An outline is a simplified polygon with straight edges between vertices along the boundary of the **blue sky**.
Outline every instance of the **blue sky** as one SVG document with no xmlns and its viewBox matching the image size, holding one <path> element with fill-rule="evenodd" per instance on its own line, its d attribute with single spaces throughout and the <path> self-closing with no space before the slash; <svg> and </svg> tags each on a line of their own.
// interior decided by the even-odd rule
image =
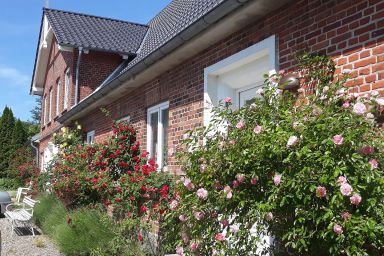
<svg viewBox="0 0 384 256">
<path fill-rule="evenodd" d="M 0 113 L 6 105 L 11 107 L 15 116 L 23 120 L 30 120 L 30 110 L 35 106 L 35 97 L 29 95 L 30 83 L 32 75 L 42 12 L 45 0 L 14 0 L 10 1 L 2 1 L 1 5 L 0 24 L 0 86 L 1 90 L 0 97 Z M 131 21 L 141 23 L 146 23 L 170 2 L 170 0 L 78 0 L 49 0 L 49 7 L 52 8 L 85 13 Z"/>
</svg>

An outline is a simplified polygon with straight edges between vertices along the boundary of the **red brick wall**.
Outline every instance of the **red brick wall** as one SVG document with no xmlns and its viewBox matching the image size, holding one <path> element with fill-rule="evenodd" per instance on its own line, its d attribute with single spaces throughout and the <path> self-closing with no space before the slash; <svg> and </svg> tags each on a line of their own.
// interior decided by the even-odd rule
<svg viewBox="0 0 384 256">
<path fill-rule="evenodd" d="M 352 79 L 347 84 L 352 91 L 363 92 L 372 89 L 380 89 L 384 88 L 383 78 L 384 74 L 383 64 L 384 52 L 383 44 L 384 40 L 384 1 L 354 0 L 343 1 L 307 0 L 301 0 L 283 7 L 279 10 L 266 16 L 263 20 L 257 21 L 235 32 L 230 36 L 218 42 L 176 67 L 161 75 L 151 82 L 143 85 L 134 91 L 126 94 L 106 107 L 111 111 L 111 117 L 105 117 L 98 108 L 79 121 L 86 130 L 96 130 L 96 141 L 103 141 L 110 132 L 112 119 L 117 119 L 129 115 L 132 123 L 138 129 L 138 136 L 144 150 L 146 141 L 146 112 L 148 108 L 159 103 L 169 100 L 170 104 L 169 114 L 170 118 L 168 149 L 176 149 L 187 130 L 201 126 L 203 121 L 203 100 L 204 68 L 238 52 L 274 34 L 276 34 L 280 69 L 293 69 L 296 63 L 295 58 L 296 54 L 301 51 L 318 52 L 333 56 L 338 66 L 337 72 L 345 68 L 355 69 L 353 75 L 357 77 Z M 170 170 L 177 171 L 177 163 L 172 155 L 168 161 Z"/>
<path fill-rule="evenodd" d="M 46 148 L 52 133 L 60 127 L 60 125 L 56 120 L 61 114 L 67 111 L 64 107 L 64 103 L 65 71 L 70 67 L 70 75 L 68 109 L 74 105 L 75 101 L 75 85 L 76 69 L 78 54 L 78 50 L 74 49 L 72 52 L 64 51 L 60 51 L 55 40 L 53 40 L 46 72 L 41 123 L 41 134 L 43 138 L 40 144 L 40 153 Z M 122 61 L 122 57 L 116 54 L 90 51 L 87 55 L 83 53 L 80 63 L 79 96 L 80 100 L 92 93 L 112 72 Z M 44 97 L 47 97 L 47 107 L 46 120 L 48 120 L 49 112 L 49 91 L 52 90 L 52 106 L 51 110 L 52 120 L 45 125 L 43 121 L 44 109 Z M 58 81 L 61 81 L 60 92 L 60 111 L 59 115 L 56 114 L 57 94 L 57 85 Z"/>
<path fill-rule="evenodd" d="M 79 96 L 81 100 L 92 93 L 116 68 L 123 61 L 121 56 L 117 54 L 108 53 L 104 52 L 99 52 L 91 51 L 87 54 L 82 53 L 80 64 L 80 75 L 79 84 L 80 92 Z M 78 51 L 75 51 L 75 64 L 77 61 L 78 55 Z"/>
</svg>

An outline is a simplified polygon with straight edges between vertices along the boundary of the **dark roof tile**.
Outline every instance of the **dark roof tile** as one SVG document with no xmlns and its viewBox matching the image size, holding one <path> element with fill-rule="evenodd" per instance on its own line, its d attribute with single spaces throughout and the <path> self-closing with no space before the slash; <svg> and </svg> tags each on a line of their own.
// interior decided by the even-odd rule
<svg viewBox="0 0 384 256">
<path fill-rule="evenodd" d="M 76 47 L 82 47 L 97 50 L 114 52 L 123 54 L 134 53 L 138 50 L 149 26 L 119 20 L 83 14 L 51 9 L 44 9 L 44 13 L 47 17 L 59 44 Z"/>
<path fill-rule="evenodd" d="M 166 7 L 148 23 L 149 29 L 148 33 L 137 56 L 121 73 L 123 73 L 148 56 L 153 52 L 169 41 L 200 18 L 202 17 L 226 0 L 174 0 Z"/>
</svg>

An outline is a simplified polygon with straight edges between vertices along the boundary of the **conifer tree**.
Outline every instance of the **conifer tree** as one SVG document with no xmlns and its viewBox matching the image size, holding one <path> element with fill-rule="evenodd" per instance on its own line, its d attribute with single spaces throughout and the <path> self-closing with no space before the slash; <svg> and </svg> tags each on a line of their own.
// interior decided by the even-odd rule
<svg viewBox="0 0 384 256">
<path fill-rule="evenodd" d="M 4 109 L 2 116 L 0 120 L 0 178 L 5 176 L 6 171 L 8 167 L 9 161 L 12 151 L 13 145 L 12 147 L 12 142 L 13 132 L 15 125 L 15 119 L 12 110 L 6 106 Z"/>
</svg>

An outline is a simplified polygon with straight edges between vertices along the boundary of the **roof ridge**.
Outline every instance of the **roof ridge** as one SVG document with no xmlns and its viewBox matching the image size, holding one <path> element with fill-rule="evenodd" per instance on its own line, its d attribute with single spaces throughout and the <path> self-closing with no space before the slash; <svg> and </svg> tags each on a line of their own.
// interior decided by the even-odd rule
<svg viewBox="0 0 384 256">
<path fill-rule="evenodd" d="M 95 15 L 82 13 L 79 12 L 69 11 L 58 9 L 49 8 L 43 7 L 43 12 L 48 11 L 62 12 L 63 13 L 73 14 L 81 16 L 93 17 L 95 18 L 107 20 L 119 22 L 128 23 L 134 25 L 146 27 L 150 27 L 146 24 L 142 24 L 135 22 L 127 21 L 125 20 L 112 18 Z"/>
</svg>

